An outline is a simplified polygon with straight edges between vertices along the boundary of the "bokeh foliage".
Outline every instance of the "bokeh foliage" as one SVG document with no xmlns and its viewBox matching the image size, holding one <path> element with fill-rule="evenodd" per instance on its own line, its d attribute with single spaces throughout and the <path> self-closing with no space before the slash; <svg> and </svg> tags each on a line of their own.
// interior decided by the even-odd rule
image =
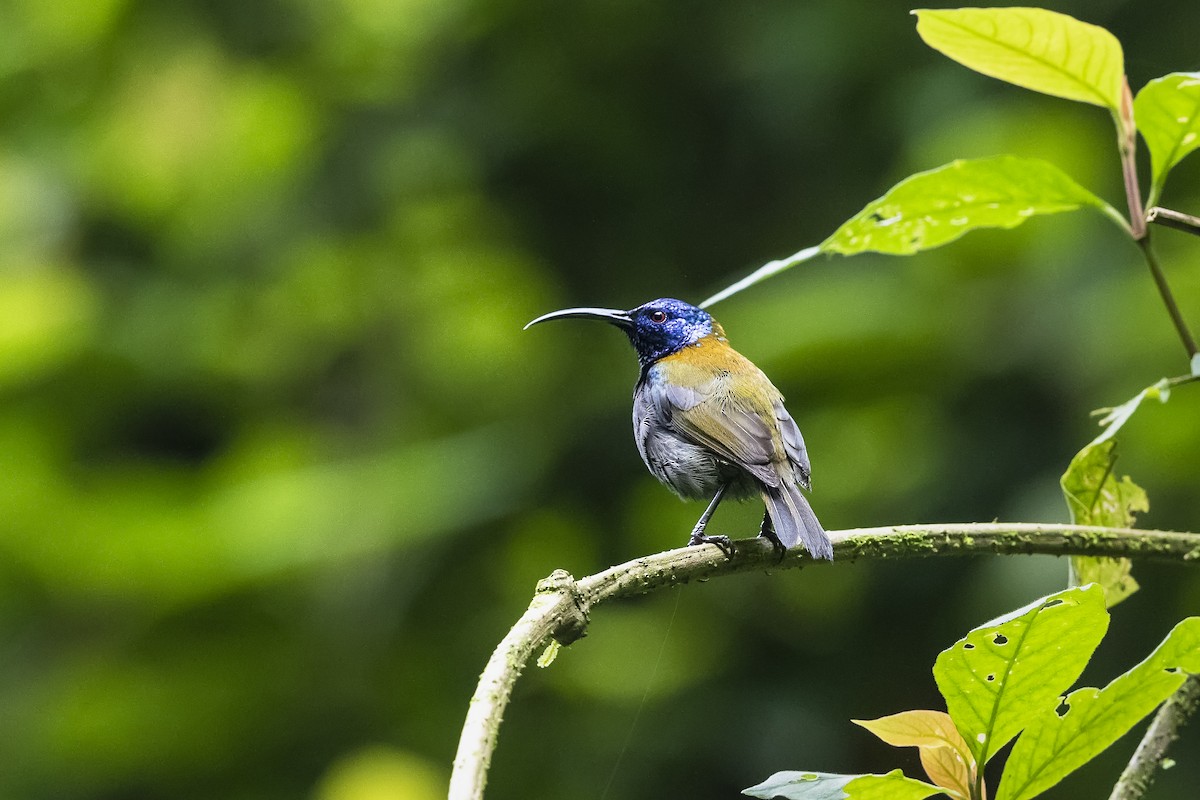
<svg viewBox="0 0 1200 800">
<path fill-rule="evenodd" d="M 696 301 L 748 270 L 819 239 L 901 177 L 956 159 L 1008 153 L 1050 160 L 1114 204 L 1122 197 L 1110 120 L 974 77 L 921 45 L 904 5 L 858 1 L 665 4 L 346 0 L 11 2 L 0 10 L 0 757 L 0 795 L 31 797 L 438 797 L 476 674 L 541 577 L 560 566 L 578 575 L 683 541 L 700 508 L 676 502 L 642 470 L 627 431 L 634 362 L 616 334 L 588 326 L 520 332 L 535 314 L 570 304 L 629 306 L 663 294 Z M 1097 215 L 1063 215 L 965 239 L 912 259 L 817 260 L 713 308 L 736 344 L 782 388 L 814 454 L 814 505 L 829 528 L 945 520 L 1065 520 L 1057 477 L 1094 431 L 1086 413 L 1185 368 L 1137 251 Z M 588 637 L 521 685 L 490 779 L 493 797 L 609 795 L 723 797 L 790 762 L 865 773 L 888 751 L 844 721 L 935 705 L 931 657 L 973 623 L 1061 587 L 1067 568 L 1053 559 L 988 559 L 950 564 L 851 565 L 700 586 L 599 614 Z M 1123 430 L 1119 463 L 1153 498 L 1144 525 L 1195 530 L 1199 393 L 1182 388 L 1167 406 L 1146 408 Z M 1169 71 L 1196 70 L 1200 6 L 1179 0 L 1147 8 L 1114 1 L 1052 4 L 1117 34 L 1135 87 Z M 1200 610 L 1200 580 L 1180 570 L 1141 568 L 1142 591 L 1119 606 L 1095 669 L 1107 681 L 1171 621 Z M 1197 245 L 1181 234 L 1155 232 L 1184 313 L 1200 319 Z M 1200 208 L 1200 168 L 1181 163 L 1161 200 L 1193 214 Z M 1111 783 L 1115 761 L 1098 765 L 1046 796 L 1092 796 Z M 1184 761 L 1157 784 L 1162 798 L 1187 797 L 1200 773 Z M 752 534 L 759 513 L 748 505 L 718 513 L 713 529 Z"/>
</svg>

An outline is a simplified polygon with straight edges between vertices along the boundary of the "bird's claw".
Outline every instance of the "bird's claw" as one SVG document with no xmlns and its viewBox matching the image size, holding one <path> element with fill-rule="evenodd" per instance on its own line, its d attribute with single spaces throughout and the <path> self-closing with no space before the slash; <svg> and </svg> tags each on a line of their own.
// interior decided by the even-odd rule
<svg viewBox="0 0 1200 800">
<path fill-rule="evenodd" d="M 703 544 L 712 544 L 718 547 L 726 557 L 728 559 L 732 559 L 735 551 L 732 541 L 728 536 L 722 535 L 706 535 L 698 531 L 693 531 L 689 540 L 689 546 L 693 546 Z"/>
<path fill-rule="evenodd" d="M 784 559 L 788 550 L 778 537 L 772 527 L 764 525 L 760 531 L 759 536 L 765 538 L 769 541 L 776 556 L 777 556 L 776 563 L 781 563 Z"/>
</svg>

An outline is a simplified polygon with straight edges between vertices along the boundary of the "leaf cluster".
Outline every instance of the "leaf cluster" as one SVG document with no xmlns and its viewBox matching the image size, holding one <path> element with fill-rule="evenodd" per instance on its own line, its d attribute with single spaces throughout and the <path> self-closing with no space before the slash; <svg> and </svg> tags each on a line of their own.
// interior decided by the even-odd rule
<svg viewBox="0 0 1200 800">
<path fill-rule="evenodd" d="M 1150 504 L 1145 490 L 1116 471 L 1116 434 L 1148 398 L 1167 402 L 1171 387 L 1197 379 L 1196 346 L 1148 246 L 1144 209 L 1158 202 L 1170 171 L 1200 145 L 1200 73 L 1174 73 L 1149 82 L 1134 98 L 1125 79 L 1122 46 L 1108 30 L 1038 8 L 916 10 L 918 34 L 933 48 L 975 71 L 1045 94 L 1106 108 L 1112 116 L 1125 183 L 1128 217 L 1049 162 L 1006 155 L 956 162 L 908 177 L 847 221 L 821 244 L 763 268 L 708 300 L 710 304 L 819 253 L 909 255 L 946 244 L 977 228 L 1013 228 L 1031 217 L 1087 208 L 1099 211 L 1140 245 L 1191 359 L 1192 374 L 1158 382 L 1102 416 L 1103 431 L 1075 456 L 1061 478 L 1061 488 L 1074 524 L 1130 528 Z M 893 746 L 917 746 L 930 784 L 907 777 L 898 770 L 880 775 L 838 775 L 815 772 L 781 772 L 744 792 L 759 798 L 922 798 L 940 793 L 961 800 L 988 798 L 983 767 L 1016 738 L 998 786 L 997 800 L 1030 800 L 1055 785 L 1108 747 L 1200 670 L 1200 617 L 1183 620 L 1149 657 L 1102 689 L 1083 688 L 1064 694 L 1079 677 L 1108 628 L 1109 608 L 1139 589 L 1128 559 L 1074 557 L 1071 562 L 1071 587 L 978 628 L 938 656 L 933 672 L 948 711 L 917 710 L 857 723 Z M 1136 137 L 1140 132 L 1151 159 L 1151 186 L 1144 205 L 1136 181 Z"/>
<path fill-rule="evenodd" d="M 823 800 L 898 797 L 925 798 L 939 793 L 960 800 L 981 800 L 988 797 L 982 768 L 1016 737 L 1016 742 L 1006 762 L 995 797 L 999 800 L 1030 800 L 1054 786 L 1111 745 L 1179 688 L 1188 675 L 1200 673 L 1200 616 L 1180 622 L 1148 657 L 1103 688 L 1082 688 L 1066 693 L 1082 672 L 1109 628 L 1104 589 L 1094 583 L 1053 594 L 975 629 L 939 655 L 932 671 L 949 713 L 926 710 L 909 711 L 874 720 L 856 722 L 892 746 L 917 746 L 930 783 L 904 776 L 898 769 L 883 775 L 840 775 L 799 771 L 780 772 L 744 792 L 751 797 Z"/>
</svg>

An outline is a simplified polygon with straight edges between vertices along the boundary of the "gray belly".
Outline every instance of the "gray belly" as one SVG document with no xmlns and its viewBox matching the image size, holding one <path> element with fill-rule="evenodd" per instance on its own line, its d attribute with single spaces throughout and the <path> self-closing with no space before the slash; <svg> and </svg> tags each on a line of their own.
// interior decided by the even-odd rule
<svg viewBox="0 0 1200 800">
<path fill-rule="evenodd" d="M 649 381 L 640 384 L 635 394 L 633 419 L 635 440 L 640 454 L 650 473 L 684 499 L 710 499 L 722 484 L 730 484 L 729 496 L 744 497 L 756 492 L 754 482 L 743 469 L 720 458 L 711 450 L 677 433 L 670 422 L 670 413 L 663 405 L 664 396 L 654 381 L 657 376 L 652 373 Z"/>
<path fill-rule="evenodd" d="M 682 497 L 690 499 L 710 499 L 721 484 L 738 478 L 742 471 L 720 460 L 706 448 L 684 440 L 671 431 L 660 428 L 656 430 L 647 431 L 639 449 L 646 466 L 655 477 Z"/>
</svg>

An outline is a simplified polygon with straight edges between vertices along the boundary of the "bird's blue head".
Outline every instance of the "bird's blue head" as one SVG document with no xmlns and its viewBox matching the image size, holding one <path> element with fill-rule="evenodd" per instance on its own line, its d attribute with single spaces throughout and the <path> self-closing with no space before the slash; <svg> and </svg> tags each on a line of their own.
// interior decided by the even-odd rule
<svg viewBox="0 0 1200 800">
<path fill-rule="evenodd" d="M 553 319 L 572 318 L 600 319 L 624 329 L 637 353 L 640 364 L 645 367 L 666 356 L 679 351 L 716 331 L 721 336 L 720 328 L 706 311 L 679 300 L 670 298 L 662 298 L 644 304 L 628 311 L 598 308 L 573 308 L 549 313 L 530 322 L 526 327 Z"/>
<path fill-rule="evenodd" d="M 676 299 L 662 298 L 642 305 L 628 312 L 632 324 L 625 329 L 638 355 L 639 362 L 644 366 L 693 344 L 713 332 L 713 319 L 708 312 Z"/>
</svg>

